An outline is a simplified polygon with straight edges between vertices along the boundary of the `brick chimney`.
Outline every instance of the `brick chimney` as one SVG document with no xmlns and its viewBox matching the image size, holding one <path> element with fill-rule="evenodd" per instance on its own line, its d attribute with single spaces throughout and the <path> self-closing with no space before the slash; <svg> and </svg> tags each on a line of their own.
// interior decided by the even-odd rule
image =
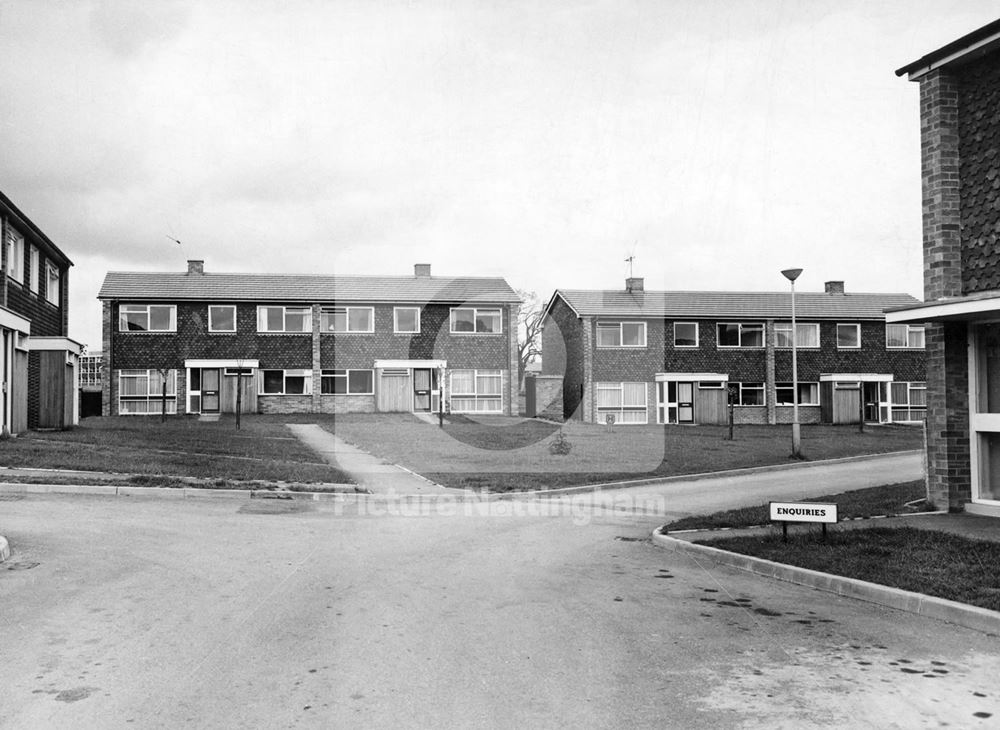
<svg viewBox="0 0 1000 730">
<path fill-rule="evenodd" d="M 204 275 L 204 260 L 188 260 L 188 275 L 195 274 Z"/>
<path fill-rule="evenodd" d="M 414 264 L 414 273 L 415 277 L 422 278 L 426 278 L 431 276 L 431 264 Z"/>
<path fill-rule="evenodd" d="M 644 279 L 639 277 L 630 277 L 626 279 L 626 292 L 631 293 L 644 292 Z"/>
<path fill-rule="evenodd" d="M 844 281 L 827 281 L 825 284 L 825 292 L 828 294 L 845 294 Z"/>
</svg>

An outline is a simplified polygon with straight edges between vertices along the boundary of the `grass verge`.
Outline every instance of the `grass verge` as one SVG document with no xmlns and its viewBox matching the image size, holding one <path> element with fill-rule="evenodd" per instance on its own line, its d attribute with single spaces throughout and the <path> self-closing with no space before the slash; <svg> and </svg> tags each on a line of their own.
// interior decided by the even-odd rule
<svg viewBox="0 0 1000 730">
<path fill-rule="evenodd" d="M 737 537 L 715 540 L 702 540 L 698 543 L 772 561 L 916 592 L 993 610 L 1000 611 L 1000 573 L 995 569 L 1000 562 L 1000 544 L 966 538 L 933 530 L 906 527 L 896 528 L 873 527 L 864 529 L 831 531 L 825 543 L 816 532 L 797 535 L 786 544 L 778 533 L 771 533 L 762 537 Z"/>
<path fill-rule="evenodd" d="M 907 482 L 869 488 L 801 500 L 806 502 L 837 503 L 839 520 L 910 513 L 922 510 L 908 508 L 907 504 L 925 497 L 925 485 L 921 479 Z M 723 511 L 707 515 L 697 515 L 686 517 L 666 525 L 666 531 L 753 527 L 769 523 L 769 506 L 766 504 Z"/>
</svg>

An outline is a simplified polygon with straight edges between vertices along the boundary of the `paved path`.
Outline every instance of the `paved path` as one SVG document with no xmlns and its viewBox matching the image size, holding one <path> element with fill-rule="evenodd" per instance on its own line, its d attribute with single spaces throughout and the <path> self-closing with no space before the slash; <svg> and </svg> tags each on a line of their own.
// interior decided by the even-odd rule
<svg viewBox="0 0 1000 730">
<path fill-rule="evenodd" d="M 454 490 L 436 484 L 397 465 L 386 462 L 346 442 L 315 424 L 286 424 L 293 434 L 329 463 L 345 471 L 362 486 L 377 494 L 462 494 L 465 490 Z"/>
<path fill-rule="evenodd" d="M 484 728 L 673 728 L 991 727 L 1000 715 L 1000 639 L 947 624 L 698 562 L 654 547 L 647 538 L 656 521 L 626 516 L 519 516 L 510 510 L 524 503 L 489 503 L 496 515 L 477 512 L 393 514 L 374 502 L 182 501 L 38 495 L 0 503 L 0 526 L 10 536 L 15 555 L 0 571 L 0 727 L 7 728 Z"/>
</svg>

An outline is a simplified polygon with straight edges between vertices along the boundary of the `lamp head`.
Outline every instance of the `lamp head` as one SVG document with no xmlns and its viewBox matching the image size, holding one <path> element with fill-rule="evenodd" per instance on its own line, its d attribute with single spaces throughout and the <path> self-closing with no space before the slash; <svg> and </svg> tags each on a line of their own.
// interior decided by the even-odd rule
<svg viewBox="0 0 1000 730">
<path fill-rule="evenodd" d="M 794 283 L 801 273 L 802 273 L 803 269 L 799 268 L 790 269 L 782 270 L 781 272 L 783 276 L 790 281 Z"/>
</svg>

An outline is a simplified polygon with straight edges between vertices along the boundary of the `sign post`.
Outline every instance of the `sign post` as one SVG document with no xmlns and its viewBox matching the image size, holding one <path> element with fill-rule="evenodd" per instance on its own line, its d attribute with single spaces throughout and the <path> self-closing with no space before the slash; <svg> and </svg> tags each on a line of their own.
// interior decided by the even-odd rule
<svg viewBox="0 0 1000 730">
<path fill-rule="evenodd" d="M 827 532 L 826 525 L 838 523 L 838 512 L 836 503 L 782 502 L 771 501 L 769 505 L 770 522 L 781 522 L 783 530 L 783 541 L 787 543 L 787 526 L 789 522 L 808 523 L 822 523 L 823 539 L 826 540 Z"/>
</svg>

